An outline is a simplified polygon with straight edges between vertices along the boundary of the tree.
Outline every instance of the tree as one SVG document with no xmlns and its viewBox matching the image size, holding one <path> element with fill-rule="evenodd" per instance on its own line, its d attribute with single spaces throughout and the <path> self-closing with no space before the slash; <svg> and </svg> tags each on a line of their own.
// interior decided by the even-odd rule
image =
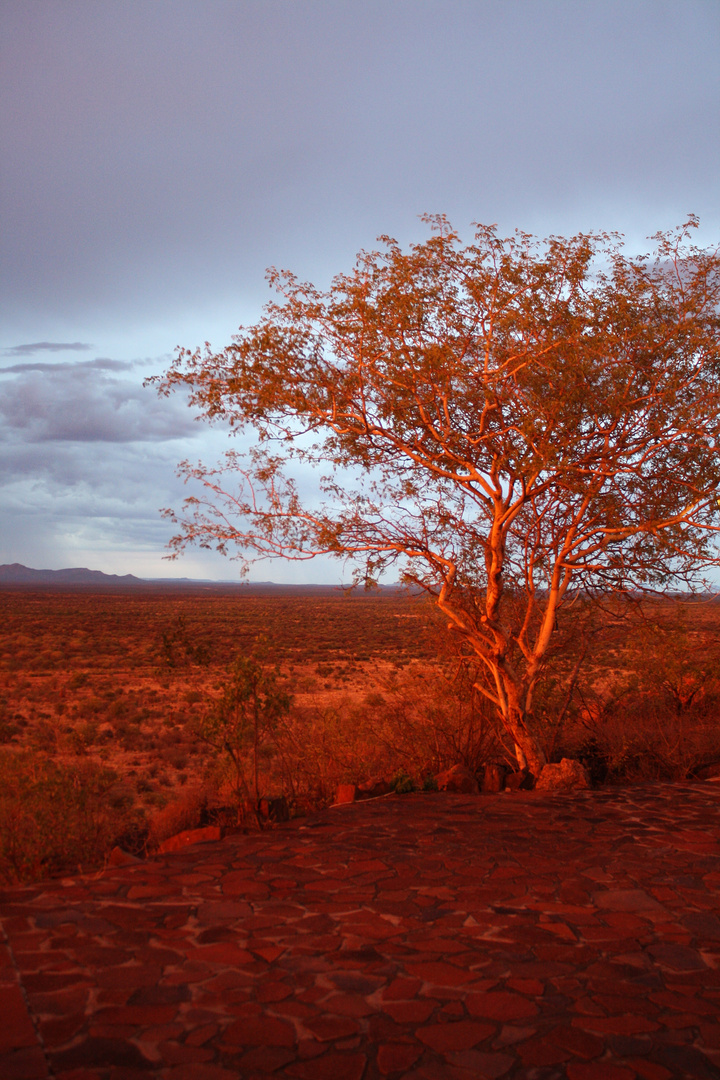
<svg viewBox="0 0 720 1080">
<path fill-rule="evenodd" d="M 538 775 L 545 758 L 532 728 L 533 697 L 551 654 L 561 614 L 572 599 L 629 590 L 698 587 L 706 570 L 719 562 L 714 536 L 720 526 L 720 254 L 689 243 L 696 218 L 671 233 L 657 234 L 654 254 L 627 258 L 617 234 L 587 234 L 541 241 L 522 233 L 502 239 L 493 227 L 477 227 L 474 243 L 464 247 L 444 218 L 435 217 L 430 238 L 404 252 L 393 239 L 381 236 L 382 250 L 360 254 L 353 270 L 323 292 L 285 272 L 268 272 L 279 295 L 255 327 L 243 328 L 224 351 L 179 349 L 174 363 L 156 384 L 163 395 L 184 387 L 203 418 L 253 432 L 257 440 L 246 455 L 232 450 L 216 469 L 182 463 L 180 471 L 204 484 L 203 494 L 188 498 L 181 516 L 165 511 L 180 528 L 170 545 L 176 555 L 190 542 L 233 553 L 244 562 L 268 556 L 303 560 L 323 553 L 352 559 L 367 582 L 393 565 L 403 581 L 424 588 L 479 662 L 478 688 L 492 703 L 522 765 Z M 291 463 L 323 469 L 319 499 L 302 500 Z"/>
<path fill-rule="evenodd" d="M 253 787 L 256 806 L 260 804 L 260 759 L 274 733 L 275 726 L 290 711 L 291 697 L 278 686 L 277 673 L 266 667 L 254 656 L 244 656 L 237 659 L 222 689 L 222 693 L 207 716 L 199 724 L 199 733 L 203 739 L 218 750 L 226 752 L 232 761 L 236 777 L 236 788 L 239 802 L 241 789 L 247 792 L 245 760 L 249 752 L 252 763 Z"/>
</svg>

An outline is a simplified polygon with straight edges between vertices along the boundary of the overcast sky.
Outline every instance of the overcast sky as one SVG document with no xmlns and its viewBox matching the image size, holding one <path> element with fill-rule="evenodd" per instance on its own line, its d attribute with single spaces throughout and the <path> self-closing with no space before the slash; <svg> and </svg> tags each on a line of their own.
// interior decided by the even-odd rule
<svg viewBox="0 0 720 1080">
<path fill-rule="evenodd" d="M 183 498 L 174 465 L 183 458 L 214 460 L 223 449 L 222 433 L 207 434 L 179 400 L 162 401 L 141 386 L 144 376 L 164 370 L 175 346 L 226 345 L 239 324 L 255 321 L 269 295 L 264 272 L 272 264 L 324 285 L 385 232 L 406 244 L 427 236 L 418 215 L 442 211 L 468 240 L 475 221 L 547 235 L 599 229 L 622 230 L 632 251 L 648 250 L 647 236 L 700 214 L 700 244 L 720 238 L 720 4 L 716 0 L 162 0 L 4 0 L 0 5 L 0 206 L 2 295 L 0 313 L 0 562 L 52 568 L 78 566 L 143 576 L 236 577 L 235 565 L 197 552 L 174 564 L 161 560 L 171 529 L 157 511 Z M 337 580 L 342 571 L 315 564 L 256 566 L 254 580 Z"/>
</svg>

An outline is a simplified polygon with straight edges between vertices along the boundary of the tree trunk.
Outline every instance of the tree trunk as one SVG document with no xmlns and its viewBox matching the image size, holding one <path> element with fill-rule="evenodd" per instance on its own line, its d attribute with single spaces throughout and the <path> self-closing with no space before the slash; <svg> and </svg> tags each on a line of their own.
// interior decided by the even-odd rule
<svg viewBox="0 0 720 1080">
<path fill-rule="evenodd" d="M 527 767 L 537 779 L 546 763 L 546 757 L 538 741 L 528 730 L 525 718 L 520 710 L 511 709 L 508 716 L 503 718 L 504 725 L 514 741 L 517 759 L 521 768 Z"/>
</svg>

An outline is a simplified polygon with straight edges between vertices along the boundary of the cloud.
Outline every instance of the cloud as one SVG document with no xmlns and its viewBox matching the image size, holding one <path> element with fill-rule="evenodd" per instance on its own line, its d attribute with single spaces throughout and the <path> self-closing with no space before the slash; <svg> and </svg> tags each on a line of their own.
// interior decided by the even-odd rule
<svg viewBox="0 0 720 1080">
<path fill-rule="evenodd" d="M 161 506 L 180 502 L 185 491 L 181 482 L 174 474 L 174 449 L 150 453 L 141 443 L 91 448 L 79 443 L 56 443 L 52 448 L 11 443 L 0 443 L 0 487 L 2 491 L 3 517 L 0 532 L 0 562 L 16 560 L 31 565 L 77 564 L 75 557 L 61 552 L 73 548 L 79 538 L 88 550 L 115 546 L 154 550 L 160 558 L 171 531 L 158 512 Z M 92 555 L 84 560 L 93 564 Z"/>
<path fill-rule="evenodd" d="M 143 444 L 122 444 L 89 450 L 83 443 L 57 443 L 49 454 L 47 446 L 0 443 L 0 485 L 3 489 L 3 506 L 8 513 L 32 506 L 39 510 L 67 515 L 123 519 L 136 517 L 138 509 L 160 523 L 158 511 L 163 499 L 177 500 L 185 490 L 182 480 L 175 475 L 175 449 L 156 447 L 151 454 Z"/>
<path fill-rule="evenodd" d="M 157 442 L 190 437 L 199 431 L 182 400 L 161 398 L 138 382 L 114 377 L 111 373 L 134 365 L 110 360 L 98 360 L 80 364 L 30 364 L 4 370 L 15 377 L 4 386 L 0 406 L 5 439 L 11 434 L 25 444 L 57 442 L 104 443 Z"/>
<path fill-rule="evenodd" d="M 33 355 L 38 352 L 42 352 L 89 351 L 92 347 L 91 343 L 75 342 L 70 343 L 48 342 L 35 342 L 10 347 L 4 350 L 5 355 L 14 356 L 24 356 Z"/>
<path fill-rule="evenodd" d="M 3 511 L 0 521 L 0 563 L 17 561 L 35 567 L 87 566 L 109 572 L 132 572 L 142 576 L 188 576 L 227 578 L 237 577 L 238 569 L 215 554 L 194 552 L 177 564 L 162 562 L 173 527 L 158 513 L 162 506 L 179 506 L 190 491 L 175 471 L 177 459 L 192 452 L 191 445 L 127 443 L 116 445 L 89 445 L 78 442 L 29 445 L 12 438 L 0 444 L 0 489 Z"/>
<path fill-rule="evenodd" d="M 179 572 L 161 560 L 172 529 L 159 513 L 162 506 L 179 506 L 189 490 L 176 474 L 177 461 L 197 454 L 198 436 L 202 436 L 212 459 L 216 458 L 227 434 L 195 424 L 181 396 L 160 399 L 154 390 L 141 386 L 141 373 L 151 362 L 156 368 L 163 358 L 122 361 L 105 358 L 70 363 L 27 362 L 6 367 L 0 397 L 0 496 L 4 510 L 0 522 L 0 562 L 17 561 L 36 566 L 87 565 L 108 570 L 122 565 L 141 575 L 167 575 Z M 196 576 L 233 576 L 218 557 L 198 559 L 191 561 Z"/>
<path fill-rule="evenodd" d="M 166 505 L 180 510 L 183 498 L 199 489 L 186 486 L 175 473 L 176 459 L 192 447 L 133 444 L 89 448 L 81 443 L 55 443 L 50 454 L 45 446 L 16 447 L 0 442 L 0 487 L 3 509 L 0 521 L 0 563 L 17 562 L 36 567 L 86 566 L 112 573 L 130 573 L 151 577 L 206 577 L 226 580 L 239 578 L 239 566 L 215 553 L 192 548 L 177 562 L 163 561 L 174 526 L 158 513 Z M 253 580 L 298 581 L 335 583 L 350 573 L 335 562 L 320 559 L 301 564 L 259 563 L 251 575 Z"/>
<path fill-rule="evenodd" d="M 64 370 L 88 369 L 102 371 L 118 371 L 129 370 L 136 366 L 136 361 L 119 361 L 106 358 L 97 358 L 93 360 L 73 363 L 48 363 L 40 361 L 13 365 L 6 367 L 0 368 L 0 375 L 15 374 L 33 371 L 40 371 L 53 372 Z"/>
</svg>

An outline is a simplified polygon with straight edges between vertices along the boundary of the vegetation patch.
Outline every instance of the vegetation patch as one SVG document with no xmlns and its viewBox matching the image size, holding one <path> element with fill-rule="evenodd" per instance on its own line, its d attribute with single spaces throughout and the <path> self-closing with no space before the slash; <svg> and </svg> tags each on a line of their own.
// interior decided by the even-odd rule
<svg viewBox="0 0 720 1080">
<path fill-rule="evenodd" d="M 433 790 L 436 774 L 462 763 L 482 782 L 486 764 L 516 768 L 513 748 L 485 698 L 474 689 L 474 660 L 443 633 L 431 606 L 404 593 L 259 595 L 235 591 L 74 592 L 6 590 L 0 592 L 0 877 L 11 882 L 101 865 L 115 844 L 137 853 L 152 850 L 174 833 L 208 824 L 257 829 L 256 808 L 286 805 L 292 815 L 333 802 L 339 784 L 366 785 L 380 780 L 396 790 Z M 666 600 L 648 604 L 618 603 L 602 612 L 576 609 L 535 701 L 531 727 L 548 759 L 581 758 L 596 783 L 632 783 L 658 779 L 685 780 L 720 759 L 720 604 Z M 174 664 L 167 664 L 168 627 L 184 626 L 203 651 L 176 650 Z M 52 653 L 62 658 L 54 668 L 39 659 Z M 322 646 L 312 637 L 315 624 L 324 627 Z"/>
</svg>

